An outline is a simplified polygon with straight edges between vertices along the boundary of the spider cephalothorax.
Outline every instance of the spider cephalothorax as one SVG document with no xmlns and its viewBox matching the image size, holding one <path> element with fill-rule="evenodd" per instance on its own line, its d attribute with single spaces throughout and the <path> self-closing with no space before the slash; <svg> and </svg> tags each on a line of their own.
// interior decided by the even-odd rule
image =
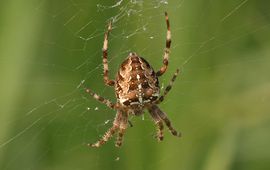
<svg viewBox="0 0 270 170">
<path fill-rule="evenodd" d="M 157 137 L 159 141 L 163 140 L 163 121 L 174 136 L 181 136 L 171 125 L 171 123 L 167 116 L 157 105 L 164 100 L 164 98 L 171 88 L 178 74 L 179 70 L 176 71 L 168 86 L 165 89 L 165 90 L 161 96 L 158 78 L 160 76 L 167 70 L 170 46 L 171 44 L 171 35 L 169 22 L 167 13 L 165 13 L 167 27 L 166 46 L 163 58 L 163 66 L 156 72 L 144 58 L 140 57 L 135 53 L 130 53 L 128 57 L 121 64 L 117 74 L 115 80 L 110 80 L 108 76 L 108 62 L 107 58 L 108 40 L 108 35 L 112 28 L 111 23 L 109 23 L 108 30 L 105 34 L 103 49 L 104 83 L 109 86 L 114 86 L 117 99 L 117 103 L 113 103 L 91 91 L 90 89 L 86 89 L 86 92 L 93 96 L 96 99 L 113 109 L 118 110 L 112 126 L 104 135 L 100 140 L 93 144 L 88 144 L 93 147 L 99 147 L 108 141 L 112 137 L 114 133 L 118 131 L 118 137 L 116 143 L 117 147 L 121 146 L 123 136 L 128 124 L 128 115 L 141 115 L 146 108 L 156 124 L 158 128 L 157 133 Z"/>
</svg>

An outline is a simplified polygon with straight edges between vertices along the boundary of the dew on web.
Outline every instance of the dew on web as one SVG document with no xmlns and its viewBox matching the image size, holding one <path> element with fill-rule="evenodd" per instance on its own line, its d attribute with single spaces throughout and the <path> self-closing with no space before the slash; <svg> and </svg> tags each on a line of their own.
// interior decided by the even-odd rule
<svg viewBox="0 0 270 170">
<path fill-rule="evenodd" d="M 115 161 L 119 161 L 120 159 L 120 157 L 116 157 L 115 160 Z"/>
</svg>

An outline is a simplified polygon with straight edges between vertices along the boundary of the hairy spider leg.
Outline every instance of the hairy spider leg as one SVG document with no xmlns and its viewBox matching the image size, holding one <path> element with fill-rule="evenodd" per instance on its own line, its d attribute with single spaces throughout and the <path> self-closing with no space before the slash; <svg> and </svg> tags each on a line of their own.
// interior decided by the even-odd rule
<svg viewBox="0 0 270 170">
<path fill-rule="evenodd" d="M 112 28 L 112 22 L 110 21 L 108 25 L 108 28 L 106 32 L 105 33 L 104 37 L 103 50 L 102 48 L 103 54 L 103 63 L 104 71 L 103 69 L 104 76 L 103 74 L 104 78 L 104 83 L 109 86 L 113 86 L 115 85 L 115 81 L 114 80 L 110 80 L 108 74 L 109 71 L 108 66 L 108 39 L 109 33 L 111 32 Z"/>
<path fill-rule="evenodd" d="M 155 103 L 156 104 L 157 104 L 161 103 L 164 99 L 165 97 L 171 89 L 175 80 L 176 80 L 176 76 L 177 77 L 179 73 L 179 69 L 177 69 L 169 83 L 169 84 L 165 89 L 163 93 Z"/>
<path fill-rule="evenodd" d="M 157 105 L 152 105 L 150 109 L 152 110 L 150 111 L 158 115 L 165 123 L 172 135 L 180 137 L 182 135 L 176 131 L 172 126 L 170 121 L 167 116 L 166 113 L 165 113 L 162 111 L 160 109 Z"/>
<path fill-rule="evenodd" d="M 163 60 L 163 65 L 160 69 L 156 74 L 158 76 L 160 76 L 166 72 L 168 66 L 168 62 L 170 50 L 171 42 L 171 36 L 170 25 L 168 16 L 167 12 L 165 12 L 165 16 L 167 28 L 166 43 L 166 47 L 164 51 Z"/>
<path fill-rule="evenodd" d="M 95 147 L 99 147 L 106 143 L 115 133 L 119 128 L 121 124 L 122 115 L 120 111 L 118 111 L 114 120 L 113 125 L 111 128 L 106 131 L 102 138 L 95 143 L 93 144 L 88 144 L 88 146 Z"/>
<path fill-rule="evenodd" d="M 89 94 L 95 99 L 106 105 L 110 108 L 113 109 L 117 109 L 117 104 L 112 103 L 112 102 L 107 99 L 104 98 L 93 92 L 89 89 L 86 89 L 86 92 Z"/>
<path fill-rule="evenodd" d="M 159 140 L 157 141 L 162 141 L 164 137 L 163 136 L 163 130 L 164 128 L 162 120 L 157 113 L 154 112 L 150 109 L 148 109 L 149 112 L 157 127 L 157 131 L 156 138 Z"/>
<path fill-rule="evenodd" d="M 115 145 L 116 147 L 120 147 L 122 144 L 124 134 L 128 124 L 128 115 L 126 113 L 122 113 L 122 116 L 119 128 L 117 139 Z"/>
</svg>

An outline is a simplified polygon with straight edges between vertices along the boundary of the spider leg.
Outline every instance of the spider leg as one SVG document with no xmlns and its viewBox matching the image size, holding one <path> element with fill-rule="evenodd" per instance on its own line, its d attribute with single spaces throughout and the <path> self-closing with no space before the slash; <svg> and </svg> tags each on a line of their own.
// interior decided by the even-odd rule
<svg viewBox="0 0 270 170">
<path fill-rule="evenodd" d="M 159 117 L 164 121 L 166 125 L 169 129 L 172 135 L 180 137 L 182 135 L 176 131 L 172 126 L 170 121 L 167 116 L 166 113 L 165 113 L 162 111 L 160 109 L 157 105 L 153 105 L 151 108 L 152 112 L 156 113 L 156 115 L 157 113 Z"/>
<path fill-rule="evenodd" d="M 157 136 L 158 140 L 161 141 L 162 141 L 164 137 L 163 136 L 163 130 L 164 128 L 163 123 L 164 122 L 160 121 L 156 123 L 158 127 Z"/>
<path fill-rule="evenodd" d="M 169 83 L 169 84 L 165 89 L 163 93 L 155 103 L 156 104 L 157 104 L 161 103 L 164 99 L 164 98 L 168 93 L 171 89 L 175 80 L 176 80 L 176 76 L 177 77 L 179 73 L 179 69 L 177 69 Z"/>
<path fill-rule="evenodd" d="M 164 51 L 163 60 L 163 65 L 160 69 L 156 74 L 158 76 L 160 76 L 166 72 L 168 66 L 168 62 L 170 50 L 171 42 L 171 36 L 170 25 L 168 16 L 167 12 L 165 12 L 165 16 L 167 28 L 166 43 L 166 47 Z"/>
<path fill-rule="evenodd" d="M 124 113 L 122 114 L 122 118 L 121 120 L 119 129 L 118 134 L 118 135 L 115 145 L 116 147 L 120 147 L 122 144 L 124 134 L 128 124 L 128 117 L 126 113 Z"/>
<path fill-rule="evenodd" d="M 109 22 L 107 31 L 105 33 L 104 37 L 103 50 L 102 48 L 103 54 L 103 64 L 104 72 L 103 70 L 104 76 L 104 83 L 109 86 L 114 86 L 115 82 L 114 80 L 110 80 L 108 74 L 109 71 L 108 66 L 108 58 L 107 60 L 108 54 L 108 38 L 109 34 L 112 29 L 112 22 Z"/>
<path fill-rule="evenodd" d="M 162 120 L 156 112 L 154 112 L 151 108 L 149 109 L 148 109 L 150 114 L 154 121 L 157 127 L 157 132 L 156 136 L 158 140 L 158 141 L 162 141 L 163 139 L 163 130 L 164 128 Z"/>
<path fill-rule="evenodd" d="M 99 147 L 106 143 L 115 133 L 120 126 L 121 116 L 121 112 L 117 112 L 117 114 L 113 123 L 113 126 L 105 132 L 105 133 L 102 138 L 95 143 L 93 144 L 88 144 L 88 146 L 95 147 Z"/>
<path fill-rule="evenodd" d="M 95 99 L 106 105 L 110 108 L 112 109 L 116 109 L 117 108 L 117 104 L 112 103 L 112 102 L 107 99 L 104 98 L 93 92 L 89 89 L 86 89 L 87 94 L 88 93 Z"/>
<path fill-rule="evenodd" d="M 133 127 L 133 125 L 131 121 L 129 120 L 128 119 L 128 123 L 130 127 Z"/>
</svg>

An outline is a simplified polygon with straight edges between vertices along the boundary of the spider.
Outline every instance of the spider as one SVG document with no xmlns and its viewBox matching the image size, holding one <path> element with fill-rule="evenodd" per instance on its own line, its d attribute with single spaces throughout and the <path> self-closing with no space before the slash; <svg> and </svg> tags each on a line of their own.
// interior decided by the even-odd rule
<svg viewBox="0 0 270 170">
<path fill-rule="evenodd" d="M 108 36 L 112 29 L 112 23 L 109 22 L 107 31 L 105 33 L 103 46 L 103 50 L 104 83 L 109 86 L 113 86 L 115 89 L 115 93 L 118 101 L 114 103 L 100 96 L 89 89 L 85 91 L 90 94 L 93 98 L 108 106 L 108 107 L 117 111 L 112 127 L 108 129 L 100 140 L 93 144 L 88 144 L 88 146 L 95 147 L 99 147 L 106 143 L 117 131 L 118 135 L 115 145 L 117 147 L 121 147 L 124 134 L 129 122 L 127 117 L 130 115 L 134 115 L 138 116 L 143 114 L 144 109 L 148 110 L 157 127 L 157 132 L 156 137 L 159 141 L 163 141 L 163 131 L 164 127 L 163 124 L 164 122 L 173 136 L 181 136 L 172 126 L 170 121 L 167 116 L 157 105 L 162 102 L 170 90 L 179 72 L 179 69 L 177 69 L 162 95 L 160 95 L 160 90 L 158 78 L 166 72 L 168 65 L 168 61 L 171 43 L 171 34 L 169 21 L 167 12 L 165 12 L 165 16 L 167 28 L 166 45 L 163 58 L 163 65 L 156 73 L 154 70 L 146 60 L 132 51 L 125 60 L 121 64 L 116 76 L 115 80 L 110 80 L 108 74 L 108 62 L 107 58 L 108 44 Z"/>
</svg>

